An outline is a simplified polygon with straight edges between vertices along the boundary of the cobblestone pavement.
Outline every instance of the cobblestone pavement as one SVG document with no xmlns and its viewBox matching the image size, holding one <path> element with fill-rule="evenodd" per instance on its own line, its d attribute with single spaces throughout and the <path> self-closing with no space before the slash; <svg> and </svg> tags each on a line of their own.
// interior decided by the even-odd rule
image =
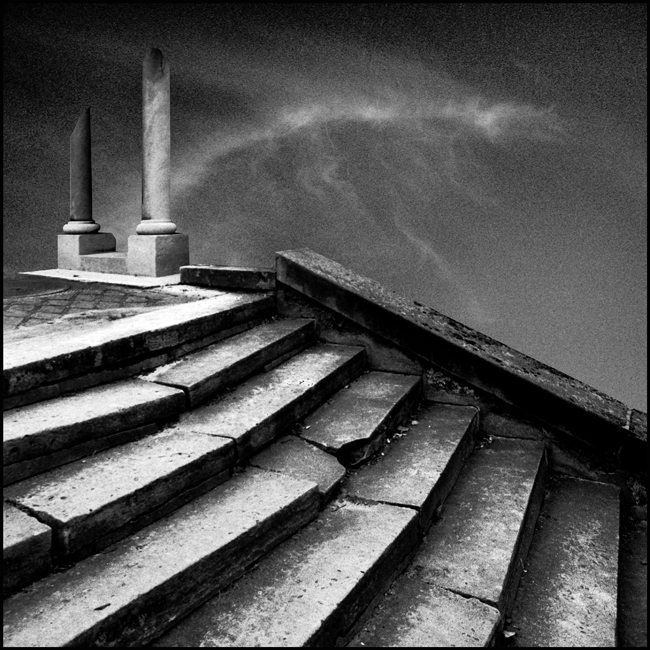
<svg viewBox="0 0 650 650">
<path fill-rule="evenodd" d="M 109 284 L 66 281 L 56 285 L 44 287 L 40 293 L 34 293 L 34 286 L 26 290 L 32 291 L 31 295 L 17 295 L 16 287 L 11 287 L 15 291 L 6 291 L 3 298 L 3 329 L 7 330 L 44 324 L 68 315 L 91 311 L 106 310 L 147 309 L 196 300 L 198 296 L 186 296 L 179 291 L 173 293 L 174 289 L 161 288 L 145 289 Z"/>
</svg>

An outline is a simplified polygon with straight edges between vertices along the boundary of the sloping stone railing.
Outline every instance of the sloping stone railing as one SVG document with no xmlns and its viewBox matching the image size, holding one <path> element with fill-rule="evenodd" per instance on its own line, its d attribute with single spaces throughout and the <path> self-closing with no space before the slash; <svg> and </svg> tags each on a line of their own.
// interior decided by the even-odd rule
<svg viewBox="0 0 650 650">
<path fill-rule="evenodd" d="M 278 291 L 285 286 L 297 291 L 323 306 L 340 314 L 437 368 L 528 413 L 551 427 L 587 442 L 601 449 L 617 453 L 623 452 L 632 459 L 640 453 L 645 460 L 647 445 L 647 414 L 629 408 L 621 402 L 583 383 L 413 300 L 402 297 L 373 280 L 358 274 L 308 249 L 277 252 L 276 263 Z"/>
</svg>

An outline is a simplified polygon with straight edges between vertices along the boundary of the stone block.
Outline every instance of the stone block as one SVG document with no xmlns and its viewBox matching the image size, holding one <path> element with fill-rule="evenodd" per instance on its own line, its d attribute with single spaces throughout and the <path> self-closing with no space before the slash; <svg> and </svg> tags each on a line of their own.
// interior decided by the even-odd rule
<svg viewBox="0 0 650 650">
<path fill-rule="evenodd" d="M 168 235 L 131 235 L 128 240 L 127 268 L 129 275 L 157 277 L 171 275 L 179 273 L 179 268 L 189 264 L 189 236 L 177 233 Z"/>
<path fill-rule="evenodd" d="M 275 269 L 255 268 L 246 268 L 219 266 L 203 266 L 193 265 L 180 268 L 181 283 L 208 287 L 237 290 L 270 291 L 275 290 Z"/>
<path fill-rule="evenodd" d="M 110 252 L 89 254 L 82 256 L 80 261 L 81 265 L 81 270 L 93 272 L 117 274 L 127 274 L 126 253 L 111 251 Z"/>
<path fill-rule="evenodd" d="M 439 506 L 445 501 L 474 445 L 478 427 L 478 411 L 471 407 L 444 405 L 431 405 L 418 413 L 417 425 L 410 424 L 410 430 L 393 438 L 390 444 L 384 448 L 384 457 L 381 462 L 363 465 L 358 472 L 350 476 L 345 489 L 347 494 L 360 499 L 390 503 L 419 510 L 422 529 L 426 530 Z"/>
<path fill-rule="evenodd" d="M 341 391 L 307 418 L 299 435 L 303 438 L 332 454 L 336 454 L 340 462 L 346 465 L 357 465 L 367 459 L 382 446 L 390 429 L 401 422 L 414 405 L 420 394 L 420 376 L 404 375 L 371 371 L 365 374 L 349 386 L 349 390 Z"/>
<path fill-rule="evenodd" d="M 22 587 L 49 572 L 51 567 L 50 550 L 52 537 L 50 528 L 5 502 L 3 506 L 3 591 L 5 595 Z"/>
<path fill-rule="evenodd" d="M 500 615 L 498 610 L 473 598 L 468 598 L 440 588 L 419 579 L 416 572 L 412 571 L 399 578 L 364 628 L 350 643 L 349 647 L 485 647 L 491 646 L 499 623 Z"/>
<path fill-rule="evenodd" d="M 99 232 L 88 234 L 58 234 L 58 269 L 82 270 L 82 261 L 81 256 L 90 254 L 115 251 L 116 247 L 116 242 L 115 238 L 112 234 Z"/>
<path fill-rule="evenodd" d="M 329 501 L 345 476 L 345 468 L 331 455 L 294 436 L 285 436 L 257 455 L 249 463 L 256 467 L 289 475 L 298 479 L 313 481 L 318 484 L 323 503 Z"/>
</svg>

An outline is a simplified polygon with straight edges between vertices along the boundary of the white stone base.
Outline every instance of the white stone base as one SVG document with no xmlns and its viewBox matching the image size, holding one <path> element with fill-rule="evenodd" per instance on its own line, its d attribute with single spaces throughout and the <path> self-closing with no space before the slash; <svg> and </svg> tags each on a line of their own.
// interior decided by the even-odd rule
<svg viewBox="0 0 650 650">
<path fill-rule="evenodd" d="M 116 242 L 115 238 L 112 234 L 99 232 L 87 234 L 58 234 L 58 269 L 82 270 L 82 263 L 81 256 L 95 253 L 110 252 L 115 251 L 116 247 Z"/>
<path fill-rule="evenodd" d="M 133 235 L 128 238 L 127 271 L 130 275 L 155 277 L 166 276 L 179 273 L 179 267 L 189 264 L 189 236 L 177 233 L 166 235 Z"/>
</svg>

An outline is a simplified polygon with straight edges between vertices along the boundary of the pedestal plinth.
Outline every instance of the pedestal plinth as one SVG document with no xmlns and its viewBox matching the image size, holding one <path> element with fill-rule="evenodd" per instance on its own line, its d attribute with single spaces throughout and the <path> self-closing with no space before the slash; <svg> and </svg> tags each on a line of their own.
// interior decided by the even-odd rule
<svg viewBox="0 0 650 650">
<path fill-rule="evenodd" d="M 189 236 L 182 234 L 176 233 L 167 235 L 133 235 L 128 238 L 127 268 L 130 275 L 156 277 L 178 274 L 180 266 L 189 265 Z"/>
<path fill-rule="evenodd" d="M 58 269 L 82 270 L 82 263 L 81 256 L 90 254 L 115 251 L 116 247 L 116 241 L 114 236 L 110 233 L 105 233 L 98 232 L 89 234 L 58 234 Z"/>
</svg>

